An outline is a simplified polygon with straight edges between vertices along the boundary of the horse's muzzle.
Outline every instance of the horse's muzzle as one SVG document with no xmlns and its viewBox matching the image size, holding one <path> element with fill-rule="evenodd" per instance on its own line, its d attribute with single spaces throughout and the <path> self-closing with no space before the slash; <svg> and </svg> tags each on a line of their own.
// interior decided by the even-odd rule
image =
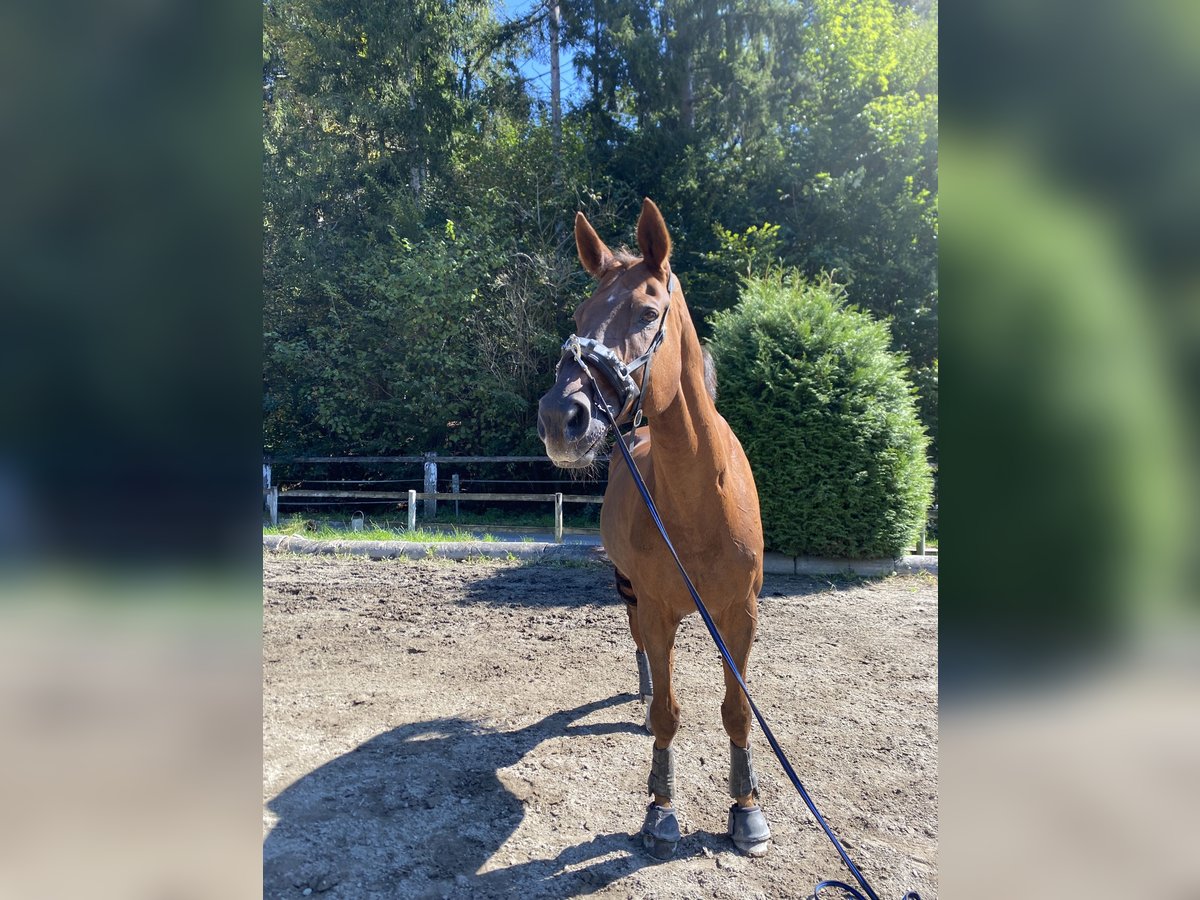
<svg viewBox="0 0 1200 900">
<path fill-rule="evenodd" d="M 588 394 L 579 390 L 565 396 L 553 389 L 539 401 L 538 422 L 538 433 L 552 462 L 563 468 L 579 468 L 591 465 L 594 460 L 597 447 L 607 431 L 607 427 L 592 414 L 592 404 Z"/>
</svg>

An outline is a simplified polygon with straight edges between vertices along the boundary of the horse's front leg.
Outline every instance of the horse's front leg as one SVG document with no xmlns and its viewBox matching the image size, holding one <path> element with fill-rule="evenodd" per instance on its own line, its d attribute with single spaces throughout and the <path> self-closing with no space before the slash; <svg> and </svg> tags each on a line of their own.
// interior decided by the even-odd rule
<svg viewBox="0 0 1200 900">
<path fill-rule="evenodd" d="M 749 703 L 729 667 L 723 663 L 725 694 L 721 709 L 723 723 L 730 740 L 729 792 L 734 801 L 728 816 L 728 832 L 737 848 L 750 856 L 765 856 L 769 849 L 770 830 L 764 814 L 757 802 L 758 784 L 752 763 L 749 742 L 752 715 Z M 755 634 L 757 622 L 756 599 L 752 594 L 748 602 L 725 612 L 716 623 L 736 664 L 745 679 L 750 650 Z"/>
<path fill-rule="evenodd" d="M 678 623 L 662 612 L 651 612 L 644 598 L 639 605 L 639 621 L 641 636 L 646 649 L 655 690 L 650 704 L 649 719 L 654 738 L 651 770 L 647 786 L 651 797 L 642 831 L 644 846 L 657 858 L 666 859 L 673 855 L 681 836 L 674 806 L 674 755 L 671 744 L 679 726 L 680 710 L 675 697 L 672 679 L 675 640 Z"/>
</svg>

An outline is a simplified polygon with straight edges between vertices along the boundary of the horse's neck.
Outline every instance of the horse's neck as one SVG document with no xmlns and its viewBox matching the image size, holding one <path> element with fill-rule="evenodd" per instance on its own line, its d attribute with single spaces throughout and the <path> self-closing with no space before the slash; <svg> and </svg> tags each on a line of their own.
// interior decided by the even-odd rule
<svg viewBox="0 0 1200 900">
<path fill-rule="evenodd" d="M 701 496 L 695 489 L 707 488 L 729 460 L 729 431 L 716 409 L 704 383 L 704 364 L 699 341 L 685 306 L 681 314 L 681 347 L 681 369 L 679 389 L 673 402 L 651 419 L 652 457 L 658 488 L 663 497 L 690 498 Z"/>
</svg>

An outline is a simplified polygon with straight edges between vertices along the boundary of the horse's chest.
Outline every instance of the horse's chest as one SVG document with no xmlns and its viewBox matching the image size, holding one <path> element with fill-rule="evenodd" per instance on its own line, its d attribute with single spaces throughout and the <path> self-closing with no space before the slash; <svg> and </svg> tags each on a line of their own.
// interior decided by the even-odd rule
<svg viewBox="0 0 1200 900">
<path fill-rule="evenodd" d="M 675 571 L 675 565 L 669 550 L 638 495 L 634 501 L 612 503 L 607 499 L 601 517 L 601 535 L 607 554 L 617 568 L 632 578 L 640 571 Z M 660 512 L 672 543 L 689 573 L 698 578 L 708 571 L 738 566 L 742 553 L 730 523 L 725 521 L 719 508 L 696 511 L 687 515 L 673 515 L 667 511 Z"/>
<path fill-rule="evenodd" d="M 635 459 L 651 493 L 658 501 L 660 516 L 679 557 L 694 581 L 724 588 L 726 582 L 744 587 L 761 567 L 762 541 L 753 482 L 736 478 L 727 484 L 725 469 L 715 474 L 712 482 L 689 491 L 677 483 L 670 492 L 658 488 L 646 444 L 635 449 Z M 610 472 L 610 482 L 601 513 L 601 535 L 607 553 L 614 565 L 637 585 L 652 583 L 685 591 L 672 557 L 626 467 L 618 462 Z"/>
</svg>

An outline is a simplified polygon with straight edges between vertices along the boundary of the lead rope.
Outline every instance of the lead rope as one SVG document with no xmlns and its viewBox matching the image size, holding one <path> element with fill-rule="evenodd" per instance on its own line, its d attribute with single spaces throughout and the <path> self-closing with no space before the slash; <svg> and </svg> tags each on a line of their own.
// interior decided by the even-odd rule
<svg viewBox="0 0 1200 900">
<path fill-rule="evenodd" d="M 623 437 L 595 379 L 576 344 L 572 355 L 588 377 L 595 395 L 616 434 L 616 442 L 652 519 L 672 556 L 697 608 L 725 663 L 734 675 L 772 749 L 790 780 L 851 873 L 865 892 L 865 895 L 850 885 L 837 880 L 824 880 L 817 884 L 811 896 L 815 900 L 823 889 L 837 888 L 856 900 L 880 900 L 815 805 L 798 777 L 753 699 L 717 628 L 686 571 L 669 537 Z M 909 890 L 900 900 L 921 900 L 918 893 Z"/>
</svg>

